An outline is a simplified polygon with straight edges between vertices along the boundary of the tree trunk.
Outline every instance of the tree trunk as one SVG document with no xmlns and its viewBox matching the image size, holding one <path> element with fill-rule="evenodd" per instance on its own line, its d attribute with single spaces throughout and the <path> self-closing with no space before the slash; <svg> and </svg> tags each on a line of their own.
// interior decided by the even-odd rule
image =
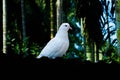
<svg viewBox="0 0 120 80">
<path fill-rule="evenodd" d="M 54 33 L 53 22 L 53 0 L 50 0 L 50 31 L 51 33 L 50 38 L 52 39 L 54 37 Z"/>
<path fill-rule="evenodd" d="M 6 18 L 7 18 L 6 13 L 6 0 L 3 0 L 3 53 L 6 53 L 7 46 L 6 45 L 6 29 L 7 25 Z"/>
<path fill-rule="evenodd" d="M 96 62 L 100 61 L 99 60 L 99 44 L 96 44 L 96 50 L 95 48 L 96 52 Z"/>
<path fill-rule="evenodd" d="M 24 4 L 24 0 L 21 0 L 21 10 L 22 22 L 22 30 L 23 42 L 25 41 L 26 36 L 26 32 L 25 19 L 25 15 Z"/>
<path fill-rule="evenodd" d="M 95 45 L 94 41 L 92 41 L 91 46 L 90 50 L 91 48 L 90 52 L 91 50 L 91 58 L 92 62 L 95 62 Z"/>
<path fill-rule="evenodd" d="M 117 44 L 118 50 L 118 54 L 120 57 L 120 0 L 116 0 L 116 20 L 117 32 L 117 36 L 118 46 Z"/>
<path fill-rule="evenodd" d="M 62 4 L 63 0 L 57 0 L 56 4 L 57 8 L 57 31 L 62 22 L 62 12 L 63 14 L 62 10 L 63 12 L 62 8 Z"/>
<path fill-rule="evenodd" d="M 81 33 L 84 39 L 83 41 L 84 49 L 84 53 L 86 57 L 86 41 L 84 27 L 85 29 L 85 19 L 87 18 L 83 17 L 85 18 L 81 18 Z"/>
</svg>

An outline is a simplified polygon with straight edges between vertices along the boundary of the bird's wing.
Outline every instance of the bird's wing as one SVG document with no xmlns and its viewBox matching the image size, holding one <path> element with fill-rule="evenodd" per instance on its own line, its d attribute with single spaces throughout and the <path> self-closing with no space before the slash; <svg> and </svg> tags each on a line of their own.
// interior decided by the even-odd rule
<svg viewBox="0 0 120 80">
<path fill-rule="evenodd" d="M 55 38 L 54 38 L 52 39 L 51 39 L 43 49 L 40 54 L 41 56 L 45 56 L 50 57 L 54 55 L 52 54 L 55 54 L 58 50 L 59 52 L 60 46 L 60 40 Z"/>
<path fill-rule="evenodd" d="M 59 44 L 59 50 L 55 53 L 57 54 L 52 55 L 55 56 L 60 57 L 64 55 L 68 49 L 69 45 L 69 41 L 67 40 L 61 40 Z"/>
</svg>

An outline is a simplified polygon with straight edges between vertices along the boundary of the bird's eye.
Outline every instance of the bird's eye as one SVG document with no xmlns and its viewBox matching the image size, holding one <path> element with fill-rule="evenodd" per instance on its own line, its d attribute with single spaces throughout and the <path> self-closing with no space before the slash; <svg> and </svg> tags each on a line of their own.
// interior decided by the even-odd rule
<svg viewBox="0 0 120 80">
<path fill-rule="evenodd" d="M 67 27 L 67 25 L 64 26 Z"/>
</svg>

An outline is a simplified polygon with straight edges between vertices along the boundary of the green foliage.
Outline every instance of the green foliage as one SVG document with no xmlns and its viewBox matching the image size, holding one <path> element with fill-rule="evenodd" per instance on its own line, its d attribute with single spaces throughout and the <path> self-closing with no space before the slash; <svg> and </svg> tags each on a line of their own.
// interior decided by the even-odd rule
<svg viewBox="0 0 120 80">
<path fill-rule="evenodd" d="M 23 43 L 21 40 L 21 42 L 17 42 L 16 39 L 17 38 L 12 38 L 11 40 L 10 36 L 7 36 L 7 40 L 8 40 L 7 44 L 11 50 L 14 54 L 22 55 L 24 57 L 28 57 L 26 56 L 32 55 L 36 57 L 39 53 L 41 48 L 39 46 L 37 43 L 30 43 L 29 38 L 30 37 L 26 37 Z"/>
<path fill-rule="evenodd" d="M 116 7 L 119 7 L 120 5 L 120 0 L 116 0 Z"/>
<path fill-rule="evenodd" d="M 22 53 L 24 53 L 28 52 L 28 48 L 29 50 L 28 46 L 29 42 L 29 38 L 27 36 L 24 41 L 22 43 L 22 49 L 21 47 Z"/>
<path fill-rule="evenodd" d="M 28 46 L 29 42 L 28 39 L 30 38 L 26 37 L 24 41 L 20 40 L 22 41 L 17 41 L 17 37 L 16 39 L 13 35 L 13 38 L 12 35 L 7 35 L 7 45 L 9 46 L 8 49 L 9 47 L 11 51 L 16 54 L 25 56 L 29 55 L 27 53 L 29 49 Z M 9 52 L 9 51 L 8 50 L 8 52 Z"/>
<path fill-rule="evenodd" d="M 42 49 L 37 43 L 33 43 L 30 47 L 30 54 L 35 55 L 33 56 L 38 56 L 40 53 L 41 48 Z"/>
<path fill-rule="evenodd" d="M 103 51 L 102 50 L 103 54 L 103 59 L 102 60 L 107 63 L 115 62 L 120 63 L 120 58 L 117 53 L 117 47 L 116 47 L 112 45 L 110 45 L 110 46 Z"/>
</svg>

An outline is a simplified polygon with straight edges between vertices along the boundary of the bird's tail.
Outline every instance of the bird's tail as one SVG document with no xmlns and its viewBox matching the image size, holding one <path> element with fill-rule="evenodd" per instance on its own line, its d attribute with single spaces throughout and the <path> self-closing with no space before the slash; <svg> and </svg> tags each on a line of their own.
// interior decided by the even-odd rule
<svg viewBox="0 0 120 80">
<path fill-rule="evenodd" d="M 42 57 L 42 55 L 38 55 L 37 58 L 38 59 Z"/>
</svg>

